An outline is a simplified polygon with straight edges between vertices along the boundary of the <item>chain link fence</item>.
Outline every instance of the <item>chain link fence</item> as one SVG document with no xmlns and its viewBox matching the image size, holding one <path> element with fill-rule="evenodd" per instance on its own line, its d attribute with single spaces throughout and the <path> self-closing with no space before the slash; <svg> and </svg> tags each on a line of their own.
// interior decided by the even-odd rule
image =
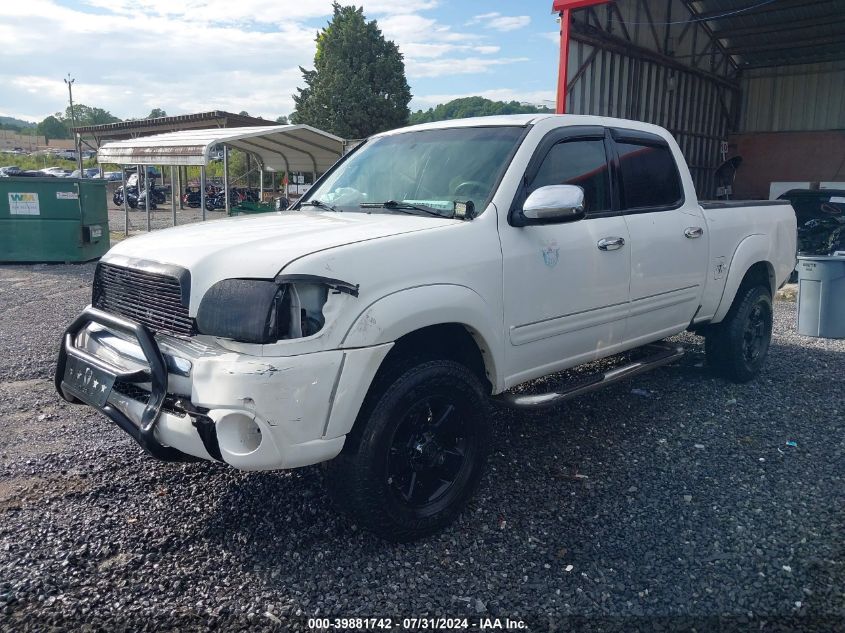
<svg viewBox="0 0 845 633">
<path fill-rule="evenodd" d="M 140 207 L 134 209 L 128 206 L 128 218 L 122 204 L 117 206 L 113 200 L 115 191 L 123 184 L 119 181 L 108 183 L 107 190 L 107 204 L 111 237 L 112 242 L 116 242 L 128 237 L 151 231 L 204 221 L 202 207 L 191 208 L 186 204 L 180 204 L 180 195 L 176 191 L 175 211 L 171 201 L 174 192 L 172 187 L 167 187 L 166 202 L 149 211 Z M 226 211 L 222 209 L 205 211 L 205 220 L 213 220 L 227 217 Z M 270 200 L 279 193 L 267 191 L 264 197 Z"/>
</svg>

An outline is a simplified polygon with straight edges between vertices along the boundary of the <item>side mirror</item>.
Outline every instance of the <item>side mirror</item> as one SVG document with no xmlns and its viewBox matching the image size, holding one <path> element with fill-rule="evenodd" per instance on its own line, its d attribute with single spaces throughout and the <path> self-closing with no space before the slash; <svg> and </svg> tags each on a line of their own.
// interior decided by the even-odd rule
<svg viewBox="0 0 845 633">
<path fill-rule="evenodd" d="M 522 215 L 530 222 L 564 222 L 582 219 L 585 215 L 584 206 L 584 190 L 578 185 L 550 185 L 538 188 L 528 196 L 523 206 Z"/>
</svg>

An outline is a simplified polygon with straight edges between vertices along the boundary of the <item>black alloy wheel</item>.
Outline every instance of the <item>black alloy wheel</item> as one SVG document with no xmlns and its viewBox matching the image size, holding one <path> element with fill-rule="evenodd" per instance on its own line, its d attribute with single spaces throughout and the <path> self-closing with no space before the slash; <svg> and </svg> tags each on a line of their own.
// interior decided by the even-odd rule
<svg viewBox="0 0 845 633">
<path fill-rule="evenodd" d="M 468 476 L 477 451 L 473 427 L 462 425 L 461 404 L 445 395 L 424 397 L 412 405 L 402 417 L 394 432 L 387 461 L 387 482 L 397 501 L 423 516 L 435 512 L 444 505 L 448 505 L 450 496 L 460 489 L 460 482 Z"/>
<path fill-rule="evenodd" d="M 738 291 L 731 308 L 722 322 L 708 327 L 705 333 L 705 350 L 708 364 L 718 374 L 735 382 L 747 382 L 758 375 L 766 359 L 771 341 L 773 325 L 772 297 L 768 288 L 759 285 L 742 287 Z"/>
<path fill-rule="evenodd" d="M 770 333 L 768 328 L 771 321 L 770 315 L 767 315 L 767 307 L 764 302 L 758 302 L 752 309 L 747 317 L 745 329 L 743 333 L 743 355 L 746 363 L 753 364 L 767 348 L 769 343 Z"/>
<path fill-rule="evenodd" d="M 387 540 L 405 542 L 426 536 L 448 525 L 460 514 L 479 485 L 486 461 L 489 439 L 488 398 L 479 377 L 466 367 L 452 360 L 399 359 L 381 370 L 374 381 L 340 455 L 326 465 L 328 490 L 336 505 L 359 524 Z"/>
</svg>

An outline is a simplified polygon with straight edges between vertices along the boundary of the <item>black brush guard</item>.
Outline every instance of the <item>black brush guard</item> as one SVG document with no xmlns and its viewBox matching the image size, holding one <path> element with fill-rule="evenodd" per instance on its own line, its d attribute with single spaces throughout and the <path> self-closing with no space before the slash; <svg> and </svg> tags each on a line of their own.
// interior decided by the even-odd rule
<svg viewBox="0 0 845 633">
<path fill-rule="evenodd" d="M 66 329 L 60 347 L 54 380 L 59 395 L 68 402 L 74 403 L 81 402 L 64 388 L 64 377 L 68 355 L 72 356 L 101 370 L 114 375 L 118 381 L 132 383 L 151 383 L 150 397 L 146 404 L 139 424 L 135 423 L 122 412 L 107 402 L 103 406 L 95 407 L 136 440 L 139 445 L 154 458 L 164 461 L 194 461 L 196 458 L 164 445 L 157 440 L 154 433 L 166 396 L 168 374 L 164 358 L 151 332 L 146 326 L 88 306 Z M 90 323 L 95 323 L 129 335 L 135 338 L 140 346 L 149 366 L 150 370 L 127 371 L 76 347 L 75 343 L 76 335 Z"/>
</svg>

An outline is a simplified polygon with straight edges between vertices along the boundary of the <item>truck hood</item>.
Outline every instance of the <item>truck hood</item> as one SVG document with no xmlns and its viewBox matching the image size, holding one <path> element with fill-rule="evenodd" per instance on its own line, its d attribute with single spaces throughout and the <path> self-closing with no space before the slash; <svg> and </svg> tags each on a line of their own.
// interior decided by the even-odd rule
<svg viewBox="0 0 845 633">
<path fill-rule="evenodd" d="M 149 233 L 120 242 L 103 257 L 103 261 L 141 259 L 180 266 L 191 271 L 192 276 L 201 275 L 209 267 L 224 267 L 228 272 L 226 277 L 272 277 L 289 263 L 305 255 L 347 244 L 440 227 L 461 221 L 442 218 L 432 218 L 394 213 L 342 213 L 307 211 L 283 211 L 186 225 Z"/>
<path fill-rule="evenodd" d="M 208 287 L 220 279 L 238 277 L 271 278 L 291 262 L 306 255 L 348 244 L 439 227 L 461 222 L 457 220 L 390 213 L 346 213 L 303 211 L 286 211 L 203 222 L 149 233 L 120 242 L 103 257 L 103 261 L 118 264 L 137 259 L 176 265 L 189 270 L 193 279 Z"/>
</svg>

